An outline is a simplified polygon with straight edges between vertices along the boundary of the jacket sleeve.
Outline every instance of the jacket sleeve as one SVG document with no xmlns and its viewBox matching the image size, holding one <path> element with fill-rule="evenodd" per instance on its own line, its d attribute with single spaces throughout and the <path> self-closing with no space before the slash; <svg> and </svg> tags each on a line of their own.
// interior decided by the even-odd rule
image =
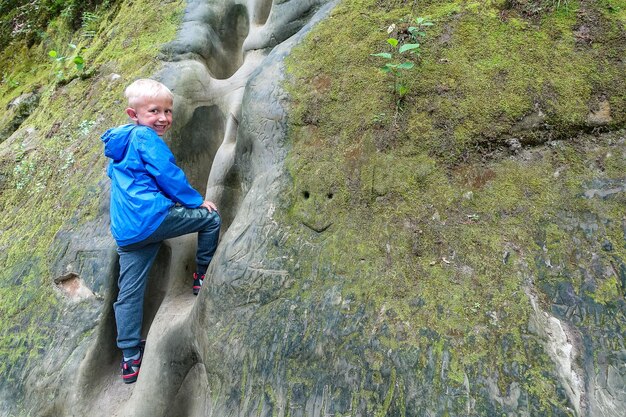
<svg viewBox="0 0 626 417">
<path fill-rule="evenodd" d="M 141 135 L 140 140 L 139 153 L 149 174 L 155 179 L 160 190 L 169 198 L 173 201 L 189 208 L 197 208 L 203 203 L 204 199 L 189 183 L 183 171 L 176 164 L 174 156 L 163 140 L 155 133 L 151 131 L 149 133 Z"/>
</svg>

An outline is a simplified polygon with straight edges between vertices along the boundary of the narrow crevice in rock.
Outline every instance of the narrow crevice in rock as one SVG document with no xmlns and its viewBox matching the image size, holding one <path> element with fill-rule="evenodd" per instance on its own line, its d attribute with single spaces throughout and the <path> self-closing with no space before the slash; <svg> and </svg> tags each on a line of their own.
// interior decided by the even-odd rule
<svg viewBox="0 0 626 417">
<path fill-rule="evenodd" d="M 178 163 L 185 172 L 192 186 L 202 194 L 206 193 L 206 185 L 213 160 L 222 140 L 225 129 L 225 116 L 218 105 L 200 106 L 195 108 L 190 121 L 172 135 L 175 139 L 171 141 L 170 148 L 177 158 Z"/>
</svg>

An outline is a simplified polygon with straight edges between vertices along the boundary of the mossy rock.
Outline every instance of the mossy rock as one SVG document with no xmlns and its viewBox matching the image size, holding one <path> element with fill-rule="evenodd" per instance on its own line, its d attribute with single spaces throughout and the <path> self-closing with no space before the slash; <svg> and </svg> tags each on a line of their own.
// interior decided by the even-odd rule
<svg viewBox="0 0 626 417">
<path fill-rule="evenodd" d="M 200 297 L 186 333 L 174 328 L 167 342 L 189 355 L 162 366 L 196 363 L 195 373 L 175 375 L 183 383 L 198 378 L 205 382 L 204 404 L 225 415 L 492 415 L 617 416 L 626 403 L 623 382 L 626 264 L 623 217 L 626 128 L 624 61 L 626 6 L 623 0 L 583 1 L 420 2 L 360 0 L 340 3 L 286 60 L 287 80 L 275 92 L 289 105 L 287 135 L 262 143 L 254 142 L 254 124 L 240 130 L 251 138 L 237 158 L 243 190 L 249 190 L 260 177 L 272 185 L 244 195 L 253 219 L 239 224 L 236 214 L 212 281 Z M 123 121 L 118 116 L 123 82 L 158 69 L 156 38 L 172 39 L 183 7 L 179 2 L 162 6 L 135 1 L 108 15 L 85 57 L 98 69 L 90 79 L 75 78 L 59 86 L 46 58 L 28 61 L 44 71 L 30 71 L 25 64 L 7 77 L 17 83 L 0 97 L 3 105 L 38 85 L 45 85 L 37 108 L 0 149 L 0 261 L 0 313 L 5 319 L 0 326 L 0 396 L 13 399 L 8 411 L 21 415 L 39 409 L 41 415 L 62 415 L 70 398 L 55 376 L 85 359 L 87 347 L 110 334 L 97 324 L 110 314 L 112 264 L 93 261 L 109 254 L 103 224 L 104 162 L 97 139 L 100 130 Z M 381 62 L 369 54 L 385 50 L 389 25 L 407 25 L 420 15 L 431 19 L 413 70 L 402 75 L 408 91 L 400 100 L 394 93 L 394 79 L 378 70 Z M 70 301 L 53 283 L 66 275 L 64 259 L 76 255 L 81 278 L 94 290 L 94 297 Z M 269 144 L 269 155 L 288 155 L 286 161 L 272 161 L 267 178 L 250 168 L 250 154 Z M 68 242 L 89 232 L 95 219 L 99 252 L 79 255 Z M 12 46 L 12 50 L 45 58 L 47 43 Z M 180 399 L 189 399 L 158 377 L 148 382 Z M 149 399 L 164 401 L 158 390 L 146 390 Z M 59 43 L 73 34 L 60 30 Z M 115 354 L 103 352 L 111 363 Z"/>
<path fill-rule="evenodd" d="M 291 227 L 323 223 L 310 220 L 312 213 L 332 224 L 317 238 L 307 240 L 319 251 L 315 265 L 298 262 L 304 271 L 319 269 L 318 263 L 330 266 L 324 272 L 340 283 L 340 293 L 354 305 L 370 304 L 371 312 L 382 311 L 386 329 L 399 329 L 380 338 L 389 350 L 431 349 L 434 341 L 419 337 L 419 329 L 427 329 L 445 342 L 448 370 L 437 383 L 449 388 L 471 382 L 470 397 L 436 413 L 462 414 L 465 407 L 475 403 L 477 416 L 516 412 L 526 407 L 532 415 L 604 414 L 605 404 L 598 398 L 583 401 L 585 388 L 563 389 L 561 385 L 615 371 L 616 361 L 597 363 L 598 351 L 617 359 L 620 351 L 601 347 L 605 336 L 619 344 L 625 310 L 622 276 L 624 231 L 619 210 L 623 196 L 624 107 L 624 16 L 618 12 L 623 3 L 555 2 L 426 2 L 412 7 L 390 6 L 383 13 L 376 2 L 343 3 L 287 60 L 294 81 L 289 86 L 294 103 L 291 121 L 292 150 L 287 163 L 294 181 L 289 214 L 282 220 Z M 393 93 L 394 78 L 376 69 L 381 62 L 368 54 L 384 50 L 387 27 L 412 22 L 416 16 L 428 17 L 435 25 L 426 28 L 415 70 L 403 72 L 402 81 L 410 90 L 400 101 Z M 589 365 L 565 367 L 554 358 L 549 337 L 528 324 L 545 311 L 564 323 L 578 360 Z M 525 392 L 526 404 L 511 403 L 514 390 Z M 397 404 L 393 415 L 421 415 L 426 412 L 404 410 Z M 310 280 L 293 292 L 316 293 Z M 342 18 L 355 23 L 344 31 L 333 23 Z M 331 191 L 342 198 L 336 204 L 323 197 Z M 620 330 L 599 329 L 607 319 Z M 539 301 L 531 304 L 528 294 L 535 294 Z"/>
</svg>

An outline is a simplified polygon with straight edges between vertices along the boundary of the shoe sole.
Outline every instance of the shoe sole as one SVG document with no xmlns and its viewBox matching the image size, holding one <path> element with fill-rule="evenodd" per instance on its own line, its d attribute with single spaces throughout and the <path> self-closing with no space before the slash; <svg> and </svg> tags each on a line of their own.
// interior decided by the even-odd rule
<svg viewBox="0 0 626 417">
<path fill-rule="evenodd" d="M 123 382 L 127 384 L 135 383 L 137 381 L 138 377 L 138 371 L 137 373 L 121 377 L 123 378 Z"/>
</svg>

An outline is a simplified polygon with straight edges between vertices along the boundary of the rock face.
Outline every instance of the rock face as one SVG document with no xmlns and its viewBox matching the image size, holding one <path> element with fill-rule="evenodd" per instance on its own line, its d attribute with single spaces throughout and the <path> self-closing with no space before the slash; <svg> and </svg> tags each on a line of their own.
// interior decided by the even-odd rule
<svg viewBox="0 0 626 417">
<path fill-rule="evenodd" d="M 63 302 L 56 339 L 43 358 L 12 390 L 3 384 L 2 401 L 18 393 L 20 402 L 2 407 L 8 415 L 89 416 L 407 416 L 622 416 L 626 409 L 625 326 L 626 264 L 622 253 L 626 224 L 614 226 L 617 218 L 602 202 L 623 202 L 624 181 L 595 176 L 593 181 L 579 183 L 575 198 L 586 210 L 560 210 L 529 234 L 536 242 L 529 250 L 509 241 L 486 252 L 520 285 L 511 289 L 502 283 L 498 292 L 506 292 L 501 310 L 488 310 L 466 292 L 462 312 L 445 303 L 456 296 L 452 288 L 486 287 L 479 275 L 491 276 L 468 253 L 484 250 L 482 236 L 472 237 L 473 247 L 445 243 L 446 228 L 454 228 L 452 216 L 434 208 L 417 220 L 408 216 L 391 227 L 409 231 L 409 243 L 378 229 L 364 238 L 360 211 L 351 210 L 356 189 L 368 189 L 367 215 L 393 210 L 387 203 L 397 189 L 394 174 L 422 191 L 435 169 L 428 160 L 413 161 L 408 171 L 396 171 L 401 159 L 384 160 L 384 149 L 375 170 L 354 174 L 323 158 L 293 162 L 289 155 L 294 138 L 314 141 L 320 117 L 307 113 L 305 134 L 288 132 L 288 114 L 291 98 L 286 92 L 285 59 L 315 23 L 327 17 L 336 2 L 317 0 L 226 2 L 190 1 L 178 39 L 163 49 L 164 69 L 156 75 L 174 91 L 176 122 L 169 144 L 195 187 L 218 204 L 224 220 L 224 234 L 199 297 L 191 296 L 189 277 L 193 269 L 194 238 L 178 238 L 164 243 L 151 272 L 143 324 L 148 346 L 138 383 L 125 387 L 119 379 L 112 303 L 116 295 L 116 256 L 106 220 L 106 200 L 96 220 L 78 229 L 58 232 L 53 256 L 54 286 Z M 502 135 L 511 150 L 511 165 L 545 158 L 561 145 L 546 134 L 536 141 L 525 140 L 547 124 L 547 114 L 535 108 Z M 425 314 L 431 301 L 414 283 L 389 288 L 375 281 L 379 276 L 403 275 L 402 262 L 415 263 L 429 251 L 437 254 L 427 270 L 409 270 L 424 280 L 446 278 L 432 315 Z M 459 212 L 463 228 L 473 228 L 481 216 L 464 208 L 480 198 L 483 185 L 502 174 L 501 166 L 468 169 L 467 176 L 478 185 L 448 206 Z M 620 128 L 600 133 L 578 150 L 583 154 L 625 153 L 626 135 Z M 608 99 L 602 98 L 586 119 L 590 127 L 607 127 L 613 120 Z M 492 210 L 495 218 L 514 216 L 520 207 L 504 202 Z M 445 333 L 437 322 L 480 315 L 471 326 L 450 325 Z M 320 74 L 310 86 L 316 95 L 329 92 L 331 80 Z M 569 167 L 555 169 L 551 181 L 557 182 Z M 431 248 L 424 234 L 439 238 Z"/>
</svg>

